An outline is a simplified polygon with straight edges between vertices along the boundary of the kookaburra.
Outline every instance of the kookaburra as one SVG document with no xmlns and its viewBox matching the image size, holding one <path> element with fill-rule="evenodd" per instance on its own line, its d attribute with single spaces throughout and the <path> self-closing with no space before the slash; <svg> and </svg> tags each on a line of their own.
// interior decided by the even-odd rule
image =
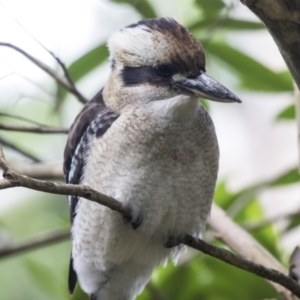
<svg viewBox="0 0 300 300">
<path fill-rule="evenodd" d="M 111 64 L 111 73 L 104 87 L 92 100 L 87 103 L 75 120 L 71 128 L 64 155 L 64 170 L 66 182 L 74 184 L 83 184 L 116 199 L 131 210 L 131 220 L 126 219 L 118 213 L 98 204 L 79 197 L 70 196 L 73 242 L 69 278 L 69 287 L 71 294 L 76 286 L 77 276 L 82 289 L 94 300 L 132 300 L 141 292 L 149 280 L 154 267 L 170 258 L 176 259 L 184 247 L 180 245 L 169 247 L 177 239 L 187 233 L 198 238 L 203 231 L 209 214 L 217 176 L 219 155 L 218 145 L 213 123 L 209 115 L 199 102 L 199 97 L 221 102 L 242 102 L 236 96 L 218 82 L 207 75 L 205 69 L 205 58 L 202 46 L 188 30 L 171 18 L 161 18 L 144 20 L 119 30 L 110 37 L 108 42 Z"/>
</svg>

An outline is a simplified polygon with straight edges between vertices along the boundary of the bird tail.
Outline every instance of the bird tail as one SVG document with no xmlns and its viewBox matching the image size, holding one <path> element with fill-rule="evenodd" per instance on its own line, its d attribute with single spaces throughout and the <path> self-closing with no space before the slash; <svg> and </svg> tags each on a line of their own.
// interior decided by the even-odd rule
<svg viewBox="0 0 300 300">
<path fill-rule="evenodd" d="M 90 295 L 90 300 L 116 300 L 120 299 L 133 300 L 138 296 L 148 282 L 150 278 L 153 268 L 152 266 L 138 265 L 131 262 L 127 262 L 126 264 L 119 265 L 112 270 L 102 273 L 107 280 L 101 284 L 100 289 L 96 292 Z"/>
</svg>

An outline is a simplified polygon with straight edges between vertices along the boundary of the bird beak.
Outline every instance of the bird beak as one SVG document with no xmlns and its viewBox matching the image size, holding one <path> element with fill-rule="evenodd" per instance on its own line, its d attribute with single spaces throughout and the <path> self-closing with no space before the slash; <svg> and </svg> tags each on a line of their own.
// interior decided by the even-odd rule
<svg viewBox="0 0 300 300">
<path fill-rule="evenodd" d="M 176 86 L 180 89 L 185 93 L 191 93 L 196 96 L 215 101 L 228 103 L 233 102 L 241 103 L 242 101 L 235 95 L 221 84 L 209 76 L 203 71 L 198 77 L 194 78 L 187 78 L 176 82 Z"/>
</svg>

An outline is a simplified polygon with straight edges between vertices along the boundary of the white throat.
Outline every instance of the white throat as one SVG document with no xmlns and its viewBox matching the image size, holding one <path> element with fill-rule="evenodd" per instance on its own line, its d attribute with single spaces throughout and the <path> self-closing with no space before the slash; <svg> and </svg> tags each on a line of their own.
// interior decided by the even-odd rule
<svg viewBox="0 0 300 300">
<path fill-rule="evenodd" d="M 173 119 L 182 120 L 191 118 L 196 115 L 199 102 L 198 98 L 188 96 L 180 95 L 168 99 L 162 100 L 153 101 L 148 104 L 151 108 L 156 110 L 158 114 L 164 117 L 169 117 Z"/>
</svg>

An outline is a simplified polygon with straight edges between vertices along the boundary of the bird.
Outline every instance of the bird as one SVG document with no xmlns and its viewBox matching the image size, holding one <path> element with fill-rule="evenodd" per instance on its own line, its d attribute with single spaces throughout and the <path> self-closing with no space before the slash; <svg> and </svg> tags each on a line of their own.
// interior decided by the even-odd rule
<svg viewBox="0 0 300 300">
<path fill-rule="evenodd" d="M 69 196 L 72 230 L 72 246 L 69 273 L 69 292 L 73 293 L 78 280 L 83 291 L 87 293 L 91 300 L 133 300 L 139 295 L 148 282 L 155 267 L 170 260 L 176 262 L 186 247 L 178 242 L 186 233 L 198 238 L 202 236 L 210 211 L 217 178 L 219 159 L 219 149 L 214 126 L 211 118 L 198 99 L 203 98 L 224 103 L 241 102 L 238 97 L 206 73 L 204 51 L 202 45 L 187 29 L 172 18 L 145 19 L 118 30 L 108 38 L 108 47 L 110 55 L 111 71 L 104 87 L 83 108 L 71 126 L 64 154 L 64 174 L 66 183 L 86 185 L 97 191 L 114 198 L 131 211 L 130 217 L 126 217 L 99 204 L 76 196 Z"/>
</svg>

